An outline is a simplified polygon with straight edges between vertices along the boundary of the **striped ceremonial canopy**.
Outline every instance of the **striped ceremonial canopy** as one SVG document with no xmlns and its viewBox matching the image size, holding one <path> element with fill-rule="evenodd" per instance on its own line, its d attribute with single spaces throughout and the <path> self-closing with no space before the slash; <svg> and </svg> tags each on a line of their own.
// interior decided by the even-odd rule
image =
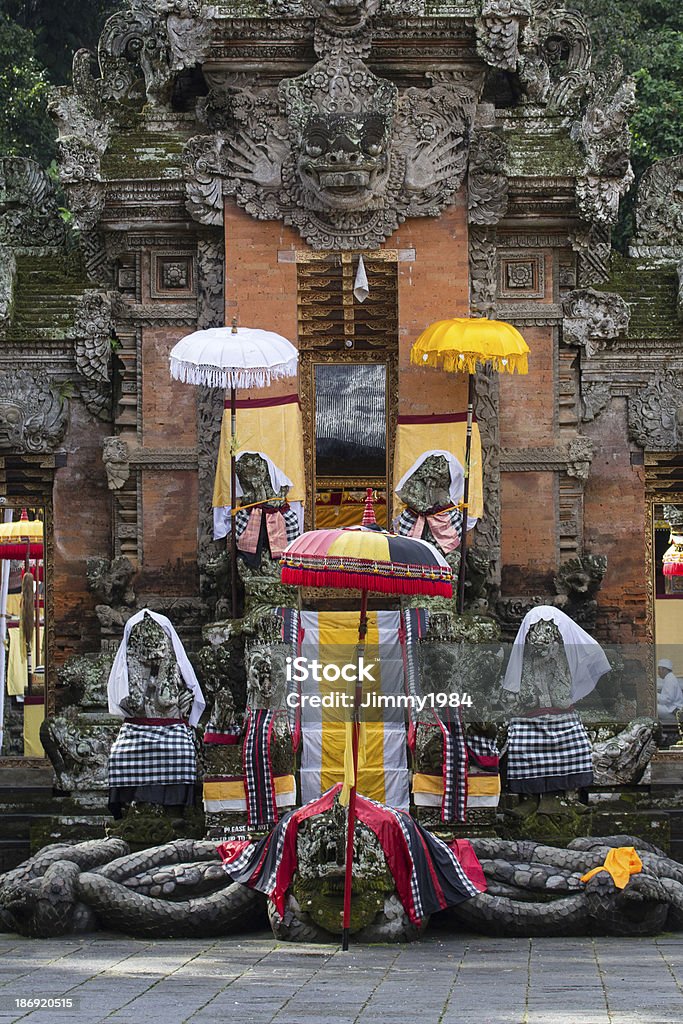
<svg viewBox="0 0 683 1024">
<path fill-rule="evenodd" d="M 369 489 L 362 525 L 344 528 L 308 531 L 286 546 L 281 559 L 281 577 L 283 583 L 301 586 L 327 586 L 385 593 L 452 596 L 452 572 L 444 557 L 427 541 L 399 536 L 383 530 L 376 524 L 373 508 Z"/>
</svg>

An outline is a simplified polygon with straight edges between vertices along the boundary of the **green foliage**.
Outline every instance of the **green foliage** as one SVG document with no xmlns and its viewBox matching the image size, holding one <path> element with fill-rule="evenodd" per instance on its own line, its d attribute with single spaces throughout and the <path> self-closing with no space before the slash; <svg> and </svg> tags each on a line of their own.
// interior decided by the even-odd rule
<svg viewBox="0 0 683 1024">
<path fill-rule="evenodd" d="M 46 165 L 54 155 L 54 131 L 47 112 L 47 103 L 49 88 L 46 71 L 41 67 L 34 54 L 34 40 L 31 32 L 15 23 L 4 14 L 0 12 L 0 153 L 5 155 L 33 157 Z"/>
</svg>

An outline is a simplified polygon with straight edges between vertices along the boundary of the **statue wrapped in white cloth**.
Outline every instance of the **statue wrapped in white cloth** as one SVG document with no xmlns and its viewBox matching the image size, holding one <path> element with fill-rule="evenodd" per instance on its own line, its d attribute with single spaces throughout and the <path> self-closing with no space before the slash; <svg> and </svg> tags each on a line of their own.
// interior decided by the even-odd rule
<svg viewBox="0 0 683 1024">
<path fill-rule="evenodd" d="M 560 610 L 550 606 L 541 606 L 531 610 L 524 618 L 515 639 L 502 686 L 510 694 L 516 695 L 515 704 L 520 714 L 509 721 L 507 749 L 507 783 L 511 792 L 540 798 L 539 813 L 556 813 L 556 801 L 546 798 L 591 786 L 593 780 L 592 749 L 588 735 L 573 705 L 593 691 L 601 677 L 612 668 L 599 643 Z"/>
<path fill-rule="evenodd" d="M 195 746 L 191 727 L 198 723 L 205 706 L 200 686 L 178 634 L 168 618 L 148 610 L 142 610 L 131 617 L 125 625 L 123 639 L 115 656 L 108 682 L 109 712 L 125 719 L 109 754 L 109 808 L 115 817 L 121 817 L 124 807 L 134 802 L 176 807 L 194 804 L 197 779 Z"/>
</svg>

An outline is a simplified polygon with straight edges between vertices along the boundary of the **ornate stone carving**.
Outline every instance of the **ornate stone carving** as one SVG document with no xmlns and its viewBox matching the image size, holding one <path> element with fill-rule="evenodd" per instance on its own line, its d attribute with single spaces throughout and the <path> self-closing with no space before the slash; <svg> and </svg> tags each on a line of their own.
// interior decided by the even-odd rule
<svg viewBox="0 0 683 1024">
<path fill-rule="evenodd" d="M 186 718 L 193 703 L 193 693 L 182 680 L 171 640 L 157 622 L 146 613 L 140 622 L 136 623 L 131 630 L 128 644 L 127 661 L 129 688 L 129 694 L 119 702 L 128 717 Z"/>
<path fill-rule="evenodd" d="M 223 395 L 218 389 L 200 388 L 198 392 L 197 412 L 198 462 L 198 554 L 201 574 L 207 561 L 218 552 L 218 545 L 213 539 L 213 516 L 212 501 L 216 454 L 218 450 L 223 409 Z M 199 240 L 197 248 L 198 283 L 197 330 L 224 324 L 224 245 L 221 237 L 214 239 Z"/>
<path fill-rule="evenodd" d="M 606 381 L 589 382 L 582 383 L 581 390 L 582 406 L 583 410 L 582 417 L 583 421 L 588 422 L 594 420 L 607 406 L 611 399 L 611 385 Z"/>
<path fill-rule="evenodd" d="M 605 786 L 635 785 L 639 783 L 657 748 L 656 734 L 658 730 L 658 723 L 652 719 L 637 719 L 615 735 L 602 739 L 603 730 L 598 730 L 592 738 L 593 742 L 593 756 L 594 786 Z"/>
<path fill-rule="evenodd" d="M 11 318 L 14 302 L 14 291 L 16 275 L 16 261 L 12 250 L 5 246 L 0 246 L 0 331 Z"/>
<path fill-rule="evenodd" d="M 630 320 L 630 310 L 623 298 L 615 293 L 599 292 L 591 288 L 580 288 L 569 293 L 563 303 L 564 318 L 562 322 L 562 339 L 565 344 L 573 344 L 583 347 L 589 357 L 609 347 L 609 343 L 628 331 Z"/>
<path fill-rule="evenodd" d="M 83 293 L 76 312 L 72 334 L 75 340 L 76 367 L 79 373 L 92 381 L 108 381 L 110 374 L 111 353 L 113 328 L 110 297 L 105 293 L 95 290 L 89 290 Z"/>
<path fill-rule="evenodd" d="M 106 790 L 108 786 L 107 767 L 110 747 L 120 727 L 120 721 L 106 722 L 89 720 L 74 708 L 69 708 L 59 715 L 46 719 L 40 730 L 41 740 L 48 756 L 55 769 L 58 787 L 67 792 L 81 794 L 85 791 Z"/>
<path fill-rule="evenodd" d="M 486 552 L 489 564 L 489 600 L 492 604 L 501 581 L 501 508 L 500 483 L 499 390 L 498 374 L 488 374 L 479 370 L 476 375 L 475 408 L 482 444 L 484 515 L 477 523 L 475 529 L 476 547 Z"/>
<path fill-rule="evenodd" d="M 109 490 L 120 490 L 130 477 L 130 466 L 129 447 L 124 438 L 117 436 L 103 438 L 103 460 L 107 477 Z"/>
<path fill-rule="evenodd" d="M 370 20 L 380 6 L 382 0 L 311 0 L 312 11 L 317 15 L 315 28 L 314 45 L 316 52 L 320 57 L 341 54 L 365 57 L 369 54 L 372 40 L 370 25 Z"/>
<path fill-rule="evenodd" d="M 628 127 L 628 121 L 635 109 L 635 81 L 630 76 L 624 77 L 621 62 L 615 58 L 606 73 L 596 80 L 593 94 L 581 120 L 572 125 L 571 138 L 580 143 L 586 156 L 585 172 L 577 179 L 576 193 L 579 210 L 586 221 L 613 224 L 617 218 L 620 198 L 627 192 L 634 178 L 629 158 L 631 136 Z"/>
<path fill-rule="evenodd" d="M 653 245 L 683 245 L 683 154 L 664 160 L 658 161 L 646 170 L 639 184 L 636 210 L 637 240 L 638 244 Z"/>
<path fill-rule="evenodd" d="M 664 371 L 655 375 L 645 387 L 628 397 L 628 417 L 629 435 L 639 446 L 647 450 L 660 451 L 674 451 L 683 448 L 683 383 L 681 383 L 680 374 L 675 371 Z"/>
<path fill-rule="evenodd" d="M 0 244 L 16 246 L 33 246 L 58 245 L 62 243 L 65 235 L 63 222 L 60 218 L 53 186 L 45 171 L 33 160 L 22 157 L 1 157 L 0 162 Z"/>
<path fill-rule="evenodd" d="M 133 607 L 137 601 L 132 586 L 132 581 L 135 574 L 135 568 L 127 557 L 118 557 L 111 561 L 103 558 L 89 558 L 86 563 L 86 576 L 89 589 L 102 604 L 114 608 L 124 606 L 128 608 Z"/>
<path fill-rule="evenodd" d="M 53 451 L 64 438 L 68 422 L 66 401 L 44 371 L 4 370 L 0 377 L 0 448 L 17 452 L 39 453 Z"/>
<path fill-rule="evenodd" d="M 594 628 L 597 614 L 597 594 L 601 587 L 607 570 L 607 556 L 591 555 L 584 555 L 568 560 L 562 564 L 553 582 L 558 596 L 552 603 L 566 612 L 573 619 L 589 631 Z"/>
<path fill-rule="evenodd" d="M 531 16 L 531 5 L 529 0 L 482 0 L 481 15 L 476 20 L 477 53 L 488 65 L 513 72 L 516 68 L 519 54 L 518 49 L 520 32 Z"/>
<path fill-rule="evenodd" d="M 496 264 L 496 237 L 494 228 L 474 227 L 469 232 L 470 303 L 472 312 L 476 315 L 492 316 L 495 314 L 497 285 Z"/>
<path fill-rule="evenodd" d="M 226 123 L 231 125 L 231 138 L 224 134 L 190 139 L 183 153 L 188 210 L 195 219 L 208 224 L 221 223 L 223 195 L 234 195 L 239 206 L 258 219 L 281 219 L 297 227 L 306 241 L 316 249 L 370 248 L 381 244 L 407 217 L 435 216 L 452 200 L 463 179 L 475 102 L 474 92 L 458 84 L 438 84 L 428 89 L 408 88 L 399 99 L 395 85 L 374 75 L 360 59 L 338 55 L 324 58 L 299 78 L 283 79 L 277 92 L 269 87 L 243 88 L 236 81 L 227 101 Z"/>
<path fill-rule="evenodd" d="M 547 106 L 552 111 L 567 112 L 576 110 L 582 98 L 588 94 L 594 80 L 590 71 L 591 55 L 590 35 L 586 24 L 578 12 L 540 0 L 532 0 L 533 16 L 524 30 L 517 69 L 524 99 L 528 103 Z"/>
<path fill-rule="evenodd" d="M 587 481 L 590 472 L 590 468 L 594 454 L 594 446 L 592 441 L 588 437 L 582 436 L 578 436 L 569 441 L 567 448 L 567 454 L 568 458 L 566 470 L 568 476 L 574 477 L 583 482 Z"/>
<path fill-rule="evenodd" d="M 678 287 L 677 300 L 677 315 L 679 320 L 683 322 L 683 261 L 680 261 L 677 266 Z"/>
<path fill-rule="evenodd" d="M 503 138 L 490 131 L 478 131 L 473 135 L 470 151 L 468 178 L 468 209 L 470 222 L 476 224 L 495 224 L 506 214 L 508 202 L 508 181 L 505 172 L 505 165 L 507 150 Z"/>
</svg>

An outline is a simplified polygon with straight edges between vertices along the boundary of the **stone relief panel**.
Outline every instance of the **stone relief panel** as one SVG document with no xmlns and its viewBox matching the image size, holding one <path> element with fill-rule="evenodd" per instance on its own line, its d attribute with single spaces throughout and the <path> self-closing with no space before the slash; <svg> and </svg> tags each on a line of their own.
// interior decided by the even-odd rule
<svg viewBox="0 0 683 1024">
<path fill-rule="evenodd" d="M 436 216 L 452 201 L 464 178 L 476 98 L 473 91 L 459 84 L 439 83 L 427 89 L 409 88 L 400 95 L 394 84 L 373 74 L 359 58 L 336 55 L 322 59 L 301 77 L 283 80 L 277 91 L 269 87 L 244 88 L 237 82 L 227 96 L 224 123 L 232 125 L 231 132 L 191 139 L 184 154 L 187 209 L 196 220 L 210 225 L 222 222 L 223 196 L 233 194 L 239 206 L 258 219 L 279 219 L 297 228 L 305 240 L 315 249 L 365 249 L 379 246 L 407 217 Z"/>
<path fill-rule="evenodd" d="M 111 298 L 108 293 L 95 290 L 87 290 L 82 295 L 77 306 L 71 336 L 74 340 L 74 350 L 76 369 L 80 377 L 79 386 L 80 395 L 89 411 L 99 418 L 106 420 L 111 418 L 111 357 L 114 340 Z"/>
<path fill-rule="evenodd" d="M 193 252 L 183 251 L 172 251 L 156 252 L 152 251 L 151 256 L 150 279 L 150 294 L 152 299 L 182 299 L 193 298 L 196 294 L 196 259 Z"/>
<path fill-rule="evenodd" d="M 627 333 L 630 321 L 630 310 L 623 298 L 615 293 L 599 292 L 591 288 L 574 289 L 568 294 L 563 303 L 562 339 L 565 344 L 573 344 L 584 348 L 587 356 L 591 357 L 609 347 L 619 336 Z"/>
<path fill-rule="evenodd" d="M 676 245 L 683 246 L 683 155 L 664 160 L 658 161 L 645 171 L 639 185 L 636 209 L 637 244 L 652 245 Z"/>
<path fill-rule="evenodd" d="M 23 369 L 9 369 L 0 374 L 0 449 L 32 454 L 54 451 L 64 439 L 68 423 L 68 412 L 67 401 L 44 371 L 31 371 Z"/>
<path fill-rule="evenodd" d="M 683 449 L 683 383 L 680 378 L 680 374 L 673 371 L 664 371 L 654 376 L 650 383 L 628 398 L 628 426 L 631 439 L 644 449 L 654 451 L 674 451 Z"/>
<path fill-rule="evenodd" d="M 498 257 L 498 297 L 508 299 L 522 298 L 526 299 L 533 298 L 542 299 L 545 295 L 545 261 L 542 253 L 517 252 L 506 251 Z"/>
</svg>

